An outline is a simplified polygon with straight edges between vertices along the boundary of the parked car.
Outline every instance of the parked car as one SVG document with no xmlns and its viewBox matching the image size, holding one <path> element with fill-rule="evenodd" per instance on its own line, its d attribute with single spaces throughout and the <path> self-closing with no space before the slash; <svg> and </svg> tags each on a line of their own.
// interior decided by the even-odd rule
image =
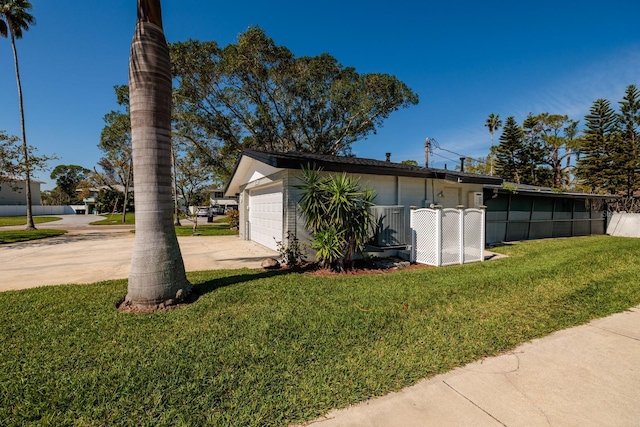
<svg viewBox="0 0 640 427">
<path fill-rule="evenodd" d="M 208 207 L 199 207 L 196 212 L 196 216 L 201 217 L 205 217 L 209 216 L 210 210 Z"/>
<path fill-rule="evenodd" d="M 233 210 L 238 210 L 238 205 L 226 205 L 225 209 L 225 213 L 230 211 Z"/>
<path fill-rule="evenodd" d="M 211 207 L 211 210 L 214 215 L 221 215 L 225 213 L 225 210 L 223 205 L 218 205 Z"/>
</svg>

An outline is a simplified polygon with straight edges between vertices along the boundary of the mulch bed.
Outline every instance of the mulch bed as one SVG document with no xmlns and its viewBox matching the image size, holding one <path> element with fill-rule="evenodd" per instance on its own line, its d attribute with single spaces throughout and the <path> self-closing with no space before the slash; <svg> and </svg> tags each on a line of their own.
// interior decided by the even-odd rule
<svg viewBox="0 0 640 427">
<path fill-rule="evenodd" d="M 311 275 L 320 276 L 354 276 L 378 274 L 382 274 L 394 271 L 403 270 L 409 270 L 427 268 L 431 268 L 433 267 L 423 264 L 416 263 L 405 266 L 401 266 L 383 267 L 377 266 L 368 261 L 362 260 L 356 260 L 354 263 L 353 268 L 340 272 L 334 272 L 327 268 L 322 268 L 316 263 L 310 263 L 290 269 L 284 266 L 283 270 L 289 270 L 293 272 L 298 272 Z"/>
</svg>

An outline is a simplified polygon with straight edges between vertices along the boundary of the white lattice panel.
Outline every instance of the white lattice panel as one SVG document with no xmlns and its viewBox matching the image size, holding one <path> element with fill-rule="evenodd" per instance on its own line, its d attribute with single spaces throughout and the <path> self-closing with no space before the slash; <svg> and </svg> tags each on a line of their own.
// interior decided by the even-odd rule
<svg viewBox="0 0 640 427">
<path fill-rule="evenodd" d="M 438 234 L 437 225 L 437 211 L 429 209 L 420 209 L 411 211 L 412 245 L 412 261 L 430 265 L 438 265 L 437 254 L 437 238 Z"/>
<path fill-rule="evenodd" d="M 484 211 L 477 209 L 468 209 L 464 211 L 464 262 L 484 261 Z"/>
<path fill-rule="evenodd" d="M 442 260 L 441 265 L 459 264 L 461 261 L 460 244 L 461 246 L 460 223 L 460 219 L 461 211 L 457 209 L 449 208 L 442 210 L 442 245 L 441 249 L 442 253 Z"/>
<path fill-rule="evenodd" d="M 436 266 L 478 261 L 484 261 L 484 222 L 485 211 L 478 209 L 449 209 L 420 209 L 411 211 L 412 261 Z"/>
</svg>

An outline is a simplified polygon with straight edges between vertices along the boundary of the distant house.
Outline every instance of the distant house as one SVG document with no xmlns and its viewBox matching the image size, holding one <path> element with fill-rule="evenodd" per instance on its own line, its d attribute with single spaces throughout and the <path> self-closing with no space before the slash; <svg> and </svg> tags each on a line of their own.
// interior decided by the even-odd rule
<svg viewBox="0 0 640 427">
<path fill-rule="evenodd" d="M 462 205 L 474 207 L 481 205 L 484 185 L 500 185 L 503 180 L 497 177 L 477 175 L 449 170 L 434 169 L 376 160 L 352 157 L 341 157 L 304 153 L 286 153 L 245 150 L 238 163 L 225 190 L 226 198 L 239 195 L 240 231 L 241 238 L 254 241 L 269 248 L 276 249 L 276 242 L 282 241 L 289 232 L 294 233 L 302 242 L 310 238 L 298 208 L 300 190 L 295 187 L 300 181 L 302 167 L 314 165 L 323 169 L 324 173 L 338 173 L 345 172 L 359 179 L 363 185 L 373 189 L 377 193 L 375 213 L 381 227 L 386 230 L 384 235 L 377 235 L 375 244 L 381 246 L 407 246 L 411 241 L 409 224 L 410 206 L 426 207 L 440 205 L 446 208 Z"/>
<path fill-rule="evenodd" d="M 220 213 L 224 212 L 230 209 L 238 209 L 238 198 L 235 194 L 233 195 L 225 196 L 225 190 L 221 188 L 215 187 L 207 188 L 203 192 L 209 195 L 209 206 L 213 208 Z"/>
<path fill-rule="evenodd" d="M 26 182 L 24 179 L 16 177 L 2 177 L 0 180 L 0 205 L 7 205 L 11 206 L 20 205 L 26 205 L 26 196 L 25 192 L 26 186 Z M 31 193 L 31 199 L 32 205 L 41 205 L 41 197 L 40 190 L 42 182 L 33 179 L 30 181 Z"/>
</svg>

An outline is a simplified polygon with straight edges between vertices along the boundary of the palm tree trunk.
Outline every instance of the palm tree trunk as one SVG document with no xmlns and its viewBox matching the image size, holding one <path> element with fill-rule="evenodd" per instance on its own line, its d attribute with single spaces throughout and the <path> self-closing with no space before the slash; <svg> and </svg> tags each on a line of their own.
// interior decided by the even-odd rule
<svg viewBox="0 0 640 427">
<path fill-rule="evenodd" d="M 174 202 L 174 217 L 175 215 L 174 224 L 176 226 L 181 226 L 179 215 L 180 214 L 179 207 L 178 199 L 177 182 L 176 169 L 176 165 L 175 158 L 176 160 L 175 152 L 173 144 L 171 146 L 171 150 L 172 172 L 173 170 L 172 177 L 172 182 Z"/>
<path fill-rule="evenodd" d="M 171 186 L 171 81 L 169 52 L 162 28 L 159 0 L 138 0 L 138 19 L 132 44 L 129 70 L 130 90 L 130 104 L 135 186 L 136 233 L 125 305 L 146 309 L 160 308 L 179 302 L 190 292 L 191 286 L 187 280 L 182 257 L 173 225 Z"/>
<path fill-rule="evenodd" d="M 130 185 L 133 162 L 132 156 L 130 156 L 128 164 L 127 175 L 125 183 L 125 191 L 123 209 L 122 223 L 125 224 L 126 222 L 126 215 L 128 203 L 128 196 Z"/>
<path fill-rule="evenodd" d="M 35 230 L 36 228 L 33 220 L 31 196 L 31 183 L 29 157 L 29 152 L 26 137 L 26 131 L 24 114 L 23 99 L 17 52 L 13 31 L 11 29 L 11 43 L 13 52 L 18 92 L 19 105 L 21 124 L 22 141 L 23 159 L 25 179 L 25 186 L 27 217 L 27 230 Z"/>
</svg>

